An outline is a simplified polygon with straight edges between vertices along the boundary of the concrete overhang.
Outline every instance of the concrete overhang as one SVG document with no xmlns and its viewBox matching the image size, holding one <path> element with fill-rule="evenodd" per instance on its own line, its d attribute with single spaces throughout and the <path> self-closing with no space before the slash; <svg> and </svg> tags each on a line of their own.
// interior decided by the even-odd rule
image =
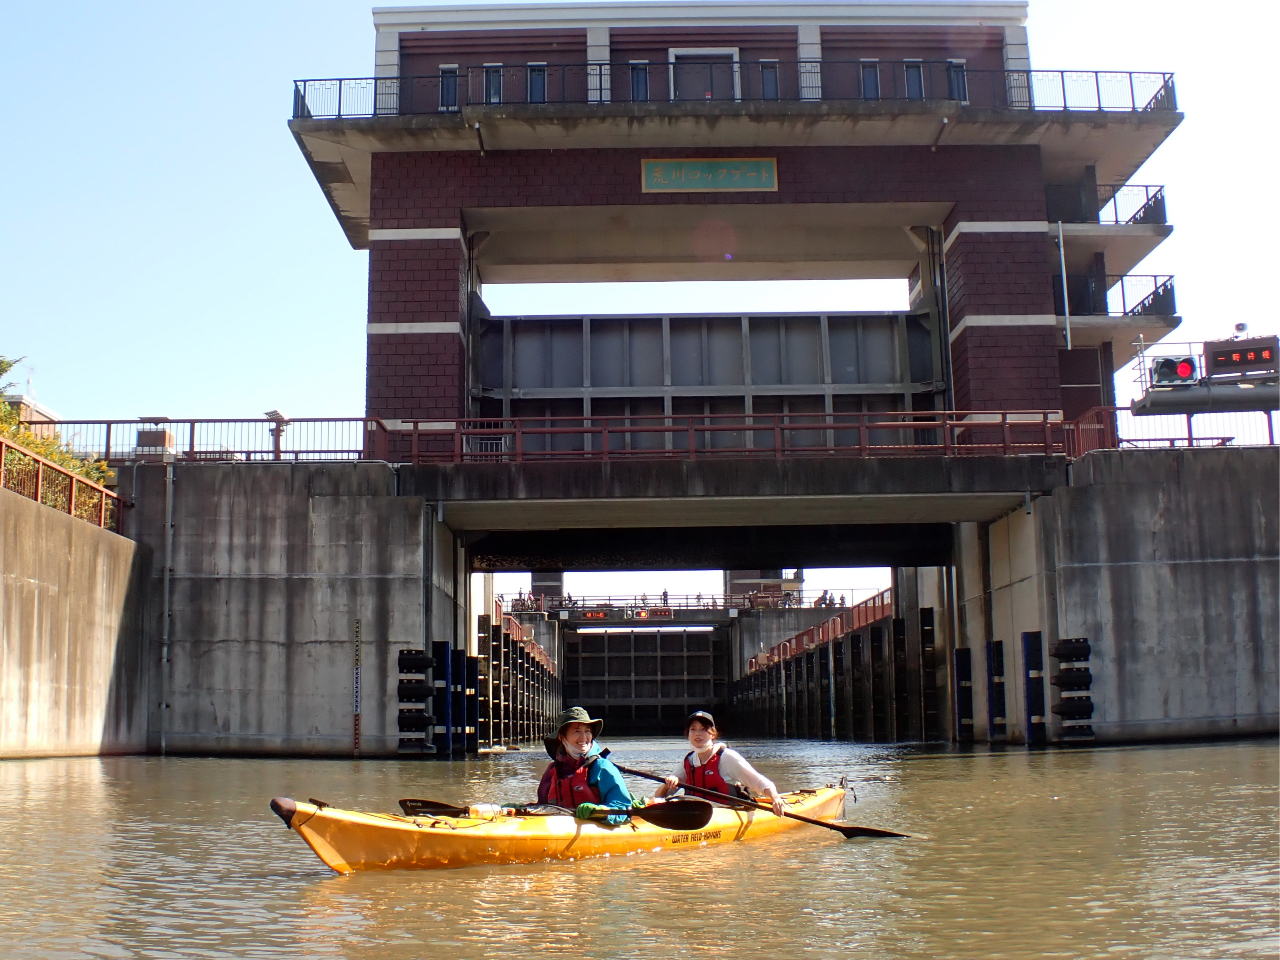
<svg viewBox="0 0 1280 960">
<path fill-rule="evenodd" d="M 1173 226 L 1158 224 L 1064 224 L 1062 230 L 1068 274 L 1084 274 L 1092 268 L 1095 254 L 1104 255 L 1108 275 L 1124 275 L 1130 272 L 1173 232 Z M 1053 223 L 1049 225 L 1049 250 L 1051 263 L 1058 263 L 1057 238 L 1058 225 Z"/>
<path fill-rule="evenodd" d="M 1025 492 L 963 494 L 764 497 L 617 498 L 606 500 L 546 500 L 462 503 L 443 504 L 444 522 L 455 531 L 537 530 L 672 527 L 711 527 L 903 524 L 977 522 L 998 519 L 1024 503 Z"/>
<path fill-rule="evenodd" d="M 566 104 L 477 105 L 442 114 L 344 119 L 294 119 L 289 126 L 354 248 L 368 246 L 370 159 L 375 152 L 404 152 L 560 149 L 766 148 L 793 146 L 1039 146 L 1048 182 L 1069 182 L 1080 177 L 1087 166 L 1094 166 L 1099 182 L 1125 182 L 1179 124 L 1183 116 L 1177 112 L 982 110 L 949 101 L 837 101 L 801 102 Z"/>
<path fill-rule="evenodd" d="M 996 519 L 1023 503 L 1027 495 L 1041 496 L 1067 484 L 1067 460 L 1060 456 L 911 457 L 758 459 L 546 462 L 401 466 L 400 492 L 436 503 L 446 523 L 457 531 L 473 531 L 680 527 L 734 527 L 947 523 Z"/>
<path fill-rule="evenodd" d="M 905 227 L 941 225 L 952 208 L 952 203 L 879 203 L 871 204 L 753 204 L 535 207 L 470 209 L 462 211 L 482 283 L 636 280 L 907 278 L 919 262 L 918 244 Z"/>
<path fill-rule="evenodd" d="M 1167 336 L 1183 322 L 1180 316 L 1143 315 L 1139 316 L 1074 316 L 1070 319 L 1073 347 L 1094 347 L 1110 341 L 1113 345 L 1113 361 L 1116 370 L 1137 356 L 1137 343 L 1140 337 L 1148 346 Z M 1065 336 L 1066 318 L 1058 317 L 1058 328 Z"/>
</svg>

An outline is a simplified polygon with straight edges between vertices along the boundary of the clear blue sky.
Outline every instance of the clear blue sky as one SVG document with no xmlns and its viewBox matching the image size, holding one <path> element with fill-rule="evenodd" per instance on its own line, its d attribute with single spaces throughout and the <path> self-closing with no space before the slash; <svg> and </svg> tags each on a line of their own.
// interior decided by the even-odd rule
<svg viewBox="0 0 1280 960">
<path fill-rule="evenodd" d="M 275 407 L 292 416 L 357 416 L 362 413 L 367 255 L 349 248 L 286 127 L 293 78 L 366 75 L 372 72 L 371 4 L 349 0 L 217 4 L 72 2 L 0 5 L 0 62 L 7 124 L 0 164 L 5 209 L 0 220 L 0 355 L 27 355 L 37 399 L 65 417 L 256 416 Z M 1270 119 L 1275 27 L 1273 5 L 1214 7 L 1178 3 L 1032 0 L 1032 62 L 1042 68 L 1173 70 L 1187 121 L 1134 181 L 1166 184 L 1174 237 L 1135 272 L 1175 273 L 1185 340 L 1228 334 L 1241 318 L 1258 334 L 1278 329 L 1266 286 L 1275 273 L 1274 125 Z M 505 309 L 555 309 L 547 294 L 526 289 L 488 292 Z M 827 289 L 846 309 L 871 305 Z M 748 287 L 728 294 L 755 303 L 761 293 Z"/>
</svg>

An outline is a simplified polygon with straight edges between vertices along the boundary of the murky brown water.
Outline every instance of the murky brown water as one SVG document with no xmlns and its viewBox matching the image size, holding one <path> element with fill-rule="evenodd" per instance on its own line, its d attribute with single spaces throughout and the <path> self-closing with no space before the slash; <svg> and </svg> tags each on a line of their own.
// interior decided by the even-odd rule
<svg viewBox="0 0 1280 960">
<path fill-rule="evenodd" d="M 373 958 L 574 956 L 583 957 L 1107 957 L 1164 958 L 1277 956 L 1279 752 L 1275 740 L 1220 744 L 1069 752 L 920 755 L 907 750 L 813 743 L 736 744 L 782 785 L 813 785 L 849 773 L 860 799 L 848 808 L 851 819 L 929 834 L 928 841 L 848 841 L 814 827 L 747 844 L 606 860 L 513 867 L 335 876 L 267 810 L 270 795 L 318 796 L 338 805 L 394 811 L 398 796 L 497 801 L 527 797 L 544 761 L 532 752 L 465 764 L 131 758 L 0 762 L 0 955 L 6 958 L 137 957 Z M 663 770 L 680 752 L 676 741 L 608 741 L 620 759 Z"/>
</svg>

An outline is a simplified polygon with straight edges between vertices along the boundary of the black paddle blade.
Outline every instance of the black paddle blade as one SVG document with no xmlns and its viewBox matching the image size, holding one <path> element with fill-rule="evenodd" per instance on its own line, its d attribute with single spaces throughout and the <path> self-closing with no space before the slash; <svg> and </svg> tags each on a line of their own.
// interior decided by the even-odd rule
<svg viewBox="0 0 1280 960">
<path fill-rule="evenodd" d="M 859 837 L 878 838 L 912 838 L 913 835 L 877 828 L 854 825 L 830 824 L 836 829 L 847 839 Z"/>
<path fill-rule="evenodd" d="M 399 805 L 405 817 L 427 816 L 444 817 L 465 817 L 469 813 L 467 808 L 431 800 L 407 798 L 399 800 Z"/>
<path fill-rule="evenodd" d="M 633 809 L 631 813 L 632 819 L 641 819 L 663 828 L 671 830 L 688 831 L 698 830 L 704 827 L 711 821 L 715 808 L 709 801 L 695 799 L 678 799 L 650 805 L 642 809 Z"/>
</svg>

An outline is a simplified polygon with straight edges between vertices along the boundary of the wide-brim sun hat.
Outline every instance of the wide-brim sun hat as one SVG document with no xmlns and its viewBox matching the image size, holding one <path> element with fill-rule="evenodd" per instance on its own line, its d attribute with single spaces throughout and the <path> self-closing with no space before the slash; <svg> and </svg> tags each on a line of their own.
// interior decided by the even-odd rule
<svg viewBox="0 0 1280 960">
<path fill-rule="evenodd" d="M 562 711 L 557 719 L 554 735 L 544 738 L 544 744 L 548 753 L 552 759 L 556 758 L 559 752 L 559 735 L 569 723 L 579 722 L 588 724 L 591 728 L 594 739 L 599 737 L 603 727 L 603 719 L 591 718 L 587 710 L 579 706 L 575 706 Z"/>
</svg>

